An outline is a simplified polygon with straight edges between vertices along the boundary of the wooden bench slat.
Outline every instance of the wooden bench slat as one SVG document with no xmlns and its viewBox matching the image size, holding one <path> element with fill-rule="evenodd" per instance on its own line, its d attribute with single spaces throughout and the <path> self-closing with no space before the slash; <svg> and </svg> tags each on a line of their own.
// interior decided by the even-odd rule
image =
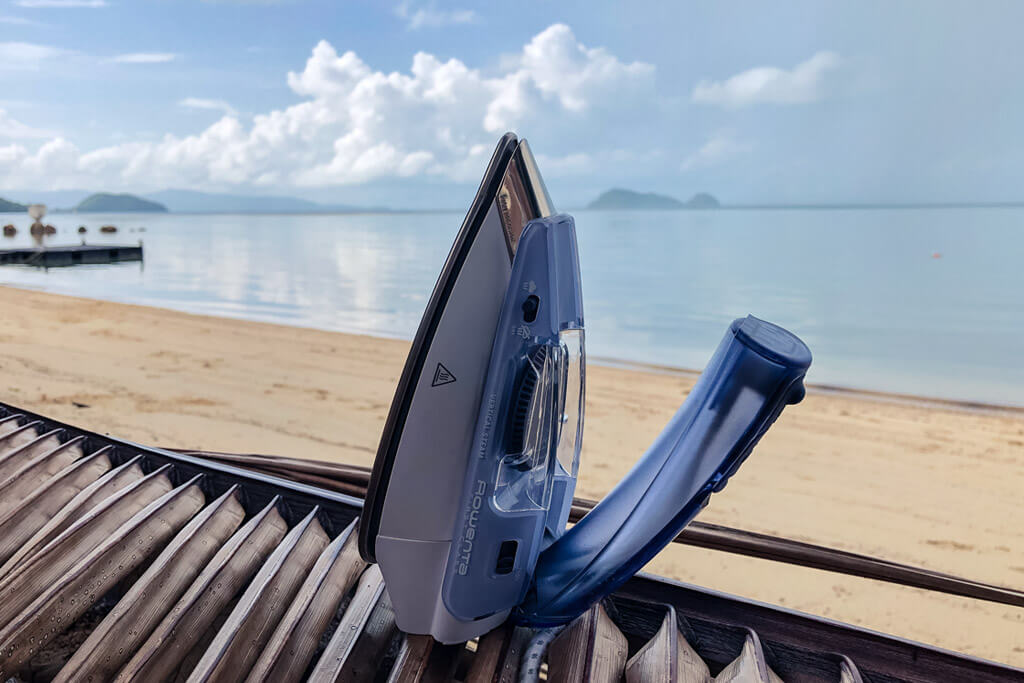
<svg viewBox="0 0 1024 683">
<path fill-rule="evenodd" d="M 131 587 L 76 651 L 55 679 L 54 683 L 111 680 L 145 640 L 194 581 L 201 570 L 243 522 L 245 513 L 238 499 L 237 484 L 194 517 Z"/>
<path fill-rule="evenodd" d="M 309 679 L 309 683 L 333 683 L 339 680 L 348 659 L 353 651 L 359 635 L 369 621 L 374 608 L 384 593 L 384 581 L 378 565 L 371 565 L 361 574 L 356 591 L 334 633 L 320 657 Z"/>
<path fill-rule="evenodd" d="M 27 459 L 4 480 L 0 481 L 0 520 L 21 505 L 25 497 L 44 484 L 61 470 L 77 461 L 83 455 L 82 444 L 86 438 L 80 436 L 61 444 L 55 435 L 51 437 L 55 442 L 52 447 Z"/>
<path fill-rule="evenodd" d="M 708 666 L 693 649 L 679 631 L 675 608 L 668 606 L 664 619 L 658 631 L 626 664 L 625 677 L 627 683 L 710 683 L 711 678 Z"/>
<path fill-rule="evenodd" d="M 110 470 L 111 464 L 108 454 L 109 446 L 68 466 L 24 497 L 17 507 L 0 517 L 0 563 L 4 563 L 44 526 L 70 501 L 85 488 L 100 478 Z M 0 569 L 0 578 L 5 573 Z"/>
<path fill-rule="evenodd" d="M 570 624 L 554 639 L 549 647 L 548 664 L 548 675 L 551 680 L 570 682 L 617 683 L 623 678 L 628 648 L 626 638 L 610 618 L 602 606 L 597 604 Z"/>
<path fill-rule="evenodd" d="M 288 530 L 287 525 L 277 509 L 279 498 L 274 498 L 271 502 L 229 538 L 136 652 L 118 674 L 116 681 L 138 683 L 167 680 L 189 659 L 189 655 L 201 642 L 221 615 L 226 619 L 232 600 L 249 581 L 284 538 Z"/>
<path fill-rule="evenodd" d="M 47 580 L 38 596 L 0 629 L 0 681 L 14 674 L 36 654 L 72 625 L 87 609 L 150 557 L 158 553 L 161 546 L 176 534 L 205 505 L 205 497 L 195 482 L 204 475 L 198 475 L 192 480 L 164 494 L 109 534 L 67 569 Z M 51 560 L 53 567 L 57 558 L 43 558 Z M 26 590 L 20 595 L 28 595 L 30 591 Z M 42 567 L 35 567 L 37 573 Z"/>
<path fill-rule="evenodd" d="M 0 579 L 0 624 L 9 623 L 41 594 L 82 559 L 114 534 L 136 514 L 172 490 L 173 486 L 166 475 L 171 466 L 167 465 L 110 497 L 70 526 L 52 541 Z"/>
<path fill-rule="evenodd" d="M 358 552 L 354 521 L 324 549 L 306 578 L 246 679 L 250 683 L 262 682 L 283 683 L 301 680 L 325 630 L 336 613 L 341 602 L 366 566 Z"/>
<path fill-rule="evenodd" d="M 120 493 L 142 481 L 145 477 L 140 465 L 142 456 L 138 456 L 118 467 L 110 470 L 74 495 L 71 499 L 52 515 L 49 520 L 11 554 L 0 568 L 0 585 L 18 566 L 23 564 L 80 519 L 97 510 L 108 501 L 114 501 Z M 168 480 L 167 485 L 169 490 L 170 484 Z"/>
<path fill-rule="evenodd" d="M 188 678 L 191 683 L 243 681 L 262 652 L 278 623 L 284 615 L 300 586 L 329 540 L 316 518 L 319 509 L 315 508 L 289 532 L 260 569 Z"/>
<path fill-rule="evenodd" d="M 769 667 L 759 638 L 755 632 L 748 629 L 741 653 L 736 659 L 722 670 L 715 679 L 715 683 L 783 683 L 782 679 Z"/>
</svg>

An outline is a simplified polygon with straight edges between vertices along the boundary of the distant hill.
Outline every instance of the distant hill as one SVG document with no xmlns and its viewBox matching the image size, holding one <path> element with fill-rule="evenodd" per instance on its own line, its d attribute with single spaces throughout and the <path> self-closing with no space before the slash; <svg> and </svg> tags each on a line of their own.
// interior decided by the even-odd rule
<svg viewBox="0 0 1024 683">
<path fill-rule="evenodd" d="M 721 204 L 714 196 L 708 193 L 701 192 L 693 195 L 686 203 L 687 208 L 698 209 L 703 209 L 720 208 Z"/>
<path fill-rule="evenodd" d="M 95 193 L 82 200 L 74 209 L 77 212 L 158 212 L 165 213 L 169 210 L 162 204 L 128 194 Z"/>
<path fill-rule="evenodd" d="M 587 209 L 602 210 L 631 209 L 658 209 L 665 210 L 695 208 L 693 209 L 716 208 L 720 206 L 719 202 L 711 195 L 706 193 L 699 193 L 693 196 L 689 201 L 684 203 L 670 196 L 653 193 L 641 193 L 619 188 L 606 191 L 588 205 Z"/>
<path fill-rule="evenodd" d="M 239 195 L 168 189 L 146 195 L 147 198 L 164 204 L 171 212 L 192 213 L 318 213 L 337 212 L 378 211 L 383 209 L 341 205 L 328 205 L 298 198 L 283 196 L 267 196 Z"/>
<path fill-rule="evenodd" d="M 27 211 L 27 206 L 1 198 L 0 198 L 0 213 L 23 213 Z"/>
</svg>

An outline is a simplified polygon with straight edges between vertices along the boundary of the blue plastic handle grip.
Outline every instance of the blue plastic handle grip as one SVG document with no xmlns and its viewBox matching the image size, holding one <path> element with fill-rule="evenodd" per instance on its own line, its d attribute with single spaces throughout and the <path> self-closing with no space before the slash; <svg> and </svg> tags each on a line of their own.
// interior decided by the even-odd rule
<svg viewBox="0 0 1024 683">
<path fill-rule="evenodd" d="M 798 403 L 804 396 L 803 380 L 812 358 L 809 350 L 799 338 L 779 327 L 750 316 L 734 321 L 690 395 L 640 461 L 592 511 L 541 554 L 534 576 L 534 588 L 516 613 L 517 621 L 538 627 L 567 623 L 625 582 L 667 544 L 697 515 L 712 493 L 721 489 L 787 404 Z"/>
</svg>

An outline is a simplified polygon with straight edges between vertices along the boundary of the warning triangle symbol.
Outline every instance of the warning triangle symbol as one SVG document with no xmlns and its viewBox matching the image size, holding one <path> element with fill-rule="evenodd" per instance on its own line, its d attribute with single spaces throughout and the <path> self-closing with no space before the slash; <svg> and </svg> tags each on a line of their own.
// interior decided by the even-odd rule
<svg viewBox="0 0 1024 683">
<path fill-rule="evenodd" d="M 442 364 L 439 362 L 435 370 L 431 386 L 436 387 L 456 382 L 456 377 Z"/>
</svg>

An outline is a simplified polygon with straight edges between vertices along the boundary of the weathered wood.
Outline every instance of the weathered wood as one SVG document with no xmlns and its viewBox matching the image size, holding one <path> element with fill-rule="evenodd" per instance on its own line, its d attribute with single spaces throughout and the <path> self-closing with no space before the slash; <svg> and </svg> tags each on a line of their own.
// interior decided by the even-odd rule
<svg viewBox="0 0 1024 683">
<path fill-rule="evenodd" d="M 181 597 L 204 567 L 243 521 L 245 514 L 238 497 L 237 486 L 232 488 L 198 514 L 182 529 L 95 629 L 54 679 L 54 683 L 68 683 L 72 681 L 111 680 Z"/>
<path fill-rule="evenodd" d="M 325 630 L 336 613 L 341 602 L 366 566 L 358 551 L 354 521 L 323 551 L 268 641 L 246 680 L 250 683 L 262 682 L 283 683 L 301 680 Z"/>
<path fill-rule="evenodd" d="M 426 668 L 420 679 L 420 683 L 451 683 L 455 678 L 456 671 L 461 657 L 465 652 L 465 644 L 446 645 L 435 642 L 429 657 Z"/>
<path fill-rule="evenodd" d="M 329 541 L 316 518 L 318 509 L 314 509 L 304 520 L 292 529 L 256 575 L 188 679 L 192 683 L 210 682 L 225 683 L 244 680 L 270 638 L 274 628 L 284 615 L 305 577 Z"/>
<path fill-rule="evenodd" d="M 163 681 L 169 679 L 217 620 L 219 615 L 226 612 L 233 598 L 258 570 L 286 535 L 287 526 L 276 507 L 280 499 L 276 498 L 231 537 L 217 553 L 119 673 L 116 680 L 122 682 L 145 683 L 149 681 Z"/>
<path fill-rule="evenodd" d="M 197 475 L 194 479 L 162 496 L 106 537 L 71 568 L 50 581 L 36 599 L 0 629 L 0 680 L 15 673 L 33 656 L 67 628 L 103 595 L 155 553 L 203 507 L 205 499 L 196 482 L 204 475 Z"/>
<path fill-rule="evenodd" d="M 742 650 L 738 657 L 717 675 L 714 683 L 782 683 L 782 679 L 768 666 L 760 639 L 754 631 L 748 629 Z"/>
<path fill-rule="evenodd" d="M 404 635 L 396 661 L 387 679 L 388 683 L 447 683 L 453 680 L 460 656 L 464 651 L 464 645 L 444 645 L 435 641 L 430 636 L 416 635 Z"/>
<path fill-rule="evenodd" d="M 44 424 L 39 420 L 34 420 L 17 427 L 0 436 L 0 463 L 12 452 L 32 441 L 38 437 L 38 429 Z"/>
<path fill-rule="evenodd" d="M 331 683 L 342 680 L 340 676 L 361 632 L 368 622 L 375 606 L 384 592 L 384 581 L 378 565 L 371 565 L 360 577 L 356 591 L 334 633 L 320 657 L 309 679 L 309 683 Z"/>
<path fill-rule="evenodd" d="M 350 653 L 338 678 L 345 683 L 369 683 L 375 680 L 381 664 L 381 657 L 390 643 L 399 632 L 395 620 L 394 609 L 386 589 L 381 595 L 369 616 Z"/>
<path fill-rule="evenodd" d="M 1 437 L 19 428 L 19 421 L 25 417 L 21 414 L 13 414 L 6 417 L 0 418 L 0 437 Z"/>
<path fill-rule="evenodd" d="M 623 677 L 627 654 L 627 642 L 625 637 L 609 617 L 601 605 L 597 604 L 565 628 L 550 644 L 548 659 L 548 675 L 550 680 L 571 682 L 618 683 Z"/>
<path fill-rule="evenodd" d="M 423 635 L 407 635 L 403 638 L 397 658 L 388 679 L 388 683 L 417 683 L 422 680 L 430 661 L 430 655 L 436 643 L 431 637 Z"/>
<path fill-rule="evenodd" d="M 108 539 L 137 513 L 172 490 L 172 486 L 165 473 L 170 466 L 166 466 L 112 496 L 69 527 L 45 547 L 0 579 L 0 625 L 12 620 L 50 586 L 88 554 Z"/>
<path fill-rule="evenodd" d="M 145 476 L 140 466 L 141 455 L 123 465 L 107 472 L 74 495 L 67 503 L 62 506 L 17 549 L 5 561 L 0 570 L 0 582 L 18 566 L 26 562 L 69 527 L 103 502 L 111 499 L 120 492 L 142 480 Z"/>
<path fill-rule="evenodd" d="M 83 437 L 78 437 L 62 444 L 57 440 L 56 436 L 42 437 L 43 441 L 53 440 L 54 446 L 27 459 L 5 479 L 0 481 L 0 520 L 21 504 L 25 497 L 59 472 L 79 459 L 83 455 L 82 448 Z"/>
<path fill-rule="evenodd" d="M 67 467 L 19 501 L 19 505 L 0 518 L 0 563 L 4 563 L 37 532 L 52 519 L 54 515 L 81 491 L 109 471 L 111 464 L 107 454 L 111 447 L 105 447 L 96 453 L 86 457 Z M 0 569 L 0 578 L 6 572 Z"/>
<path fill-rule="evenodd" d="M 40 435 L 36 436 L 29 441 L 15 448 L 8 450 L 0 460 L 0 484 L 4 482 L 28 462 L 40 455 L 52 450 L 61 444 L 60 438 L 64 430 L 60 429 L 55 429 Z"/>
<path fill-rule="evenodd" d="M 515 627 L 511 637 L 507 642 L 505 650 L 502 654 L 501 664 L 499 669 L 496 683 L 512 683 L 517 682 L 523 656 L 532 638 L 533 631 L 525 627 Z"/>
<path fill-rule="evenodd" d="M 864 683 L 861 675 L 857 667 L 852 660 L 847 657 L 843 656 L 840 662 L 840 683 Z"/>
<path fill-rule="evenodd" d="M 675 610 L 669 605 L 659 631 L 626 663 L 625 676 L 627 683 L 710 683 L 711 679 L 709 668 L 679 632 Z"/>
<path fill-rule="evenodd" d="M 506 623 L 480 637 L 477 642 L 477 647 L 469 670 L 466 676 L 465 683 L 496 683 L 505 654 L 513 639 L 514 627 L 510 624 Z"/>
</svg>

